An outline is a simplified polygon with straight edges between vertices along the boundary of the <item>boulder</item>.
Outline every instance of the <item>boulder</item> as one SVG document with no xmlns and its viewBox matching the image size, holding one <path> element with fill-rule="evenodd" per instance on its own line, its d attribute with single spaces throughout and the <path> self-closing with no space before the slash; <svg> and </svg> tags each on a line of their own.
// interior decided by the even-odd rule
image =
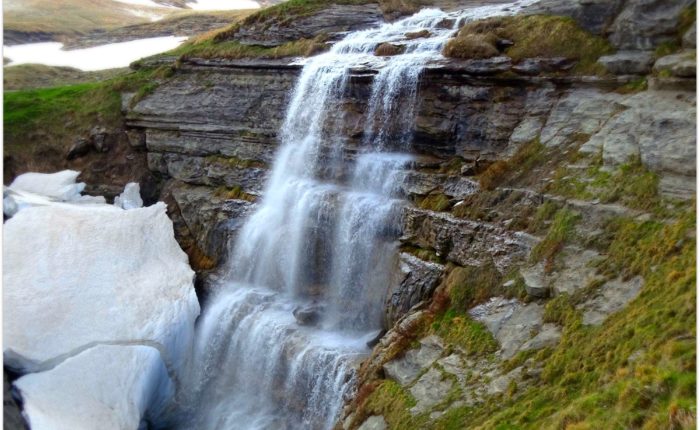
<svg viewBox="0 0 700 430">
<path fill-rule="evenodd" d="M 625 2 L 624 6 L 617 15 L 614 21 L 608 29 L 610 42 L 619 49 L 628 50 L 651 50 L 662 43 L 676 39 L 681 15 L 685 8 L 695 4 L 695 0 L 635 0 Z"/>
<path fill-rule="evenodd" d="M 399 270 L 396 275 L 398 278 L 392 291 L 386 307 L 386 325 L 390 327 L 392 325 L 418 303 L 431 297 L 439 282 L 441 276 L 444 271 L 444 266 L 440 264 L 425 261 L 407 253 L 400 253 Z"/>
<path fill-rule="evenodd" d="M 66 159 L 70 161 L 84 156 L 90 152 L 93 147 L 92 143 L 88 139 L 80 138 L 71 146 L 67 155 L 66 154 Z"/>
<path fill-rule="evenodd" d="M 690 28 L 686 32 L 683 36 L 682 44 L 685 49 L 697 48 L 696 47 L 697 42 L 696 25 L 695 21 Z"/>
<path fill-rule="evenodd" d="M 24 412 L 33 430 L 53 430 L 106 429 L 125 430 L 141 428 L 149 418 L 153 419 L 161 412 L 174 393 L 174 386 L 158 350 L 150 346 L 98 345 L 65 360 L 50 370 L 21 377 L 14 383 L 23 398 Z"/>
<path fill-rule="evenodd" d="M 321 305 L 313 304 L 312 305 L 300 306 L 293 310 L 293 314 L 298 324 L 306 326 L 312 326 L 318 324 L 321 320 L 323 313 L 324 308 Z"/>
<path fill-rule="evenodd" d="M 382 416 L 369 416 L 358 428 L 358 430 L 387 430 L 387 424 Z"/>
<path fill-rule="evenodd" d="M 657 73 L 668 73 L 675 77 L 684 78 L 696 78 L 696 65 L 697 61 L 695 55 L 695 50 L 692 51 L 684 51 L 680 53 L 665 56 L 658 59 L 654 64 L 653 70 Z"/>
<path fill-rule="evenodd" d="M 544 268 L 544 264 L 540 263 L 536 265 L 526 268 L 521 268 L 520 273 L 525 283 L 526 292 L 530 297 L 537 298 L 545 298 L 549 296 L 550 292 L 550 288 L 545 277 Z"/>
<path fill-rule="evenodd" d="M 628 74 L 644 75 L 649 73 L 654 62 L 653 52 L 648 51 L 620 51 L 614 54 L 603 56 L 598 59 L 598 63 L 602 64 L 608 72 L 618 75 L 630 75 Z"/>
</svg>

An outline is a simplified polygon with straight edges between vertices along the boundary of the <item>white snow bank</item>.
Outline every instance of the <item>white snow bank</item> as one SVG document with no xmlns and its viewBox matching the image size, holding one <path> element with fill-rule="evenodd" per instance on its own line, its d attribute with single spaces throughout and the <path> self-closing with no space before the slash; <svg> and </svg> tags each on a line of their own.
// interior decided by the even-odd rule
<svg viewBox="0 0 700 430">
<path fill-rule="evenodd" d="M 140 187 L 138 183 L 131 182 L 126 184 L 124 192 L 115 198 L 114 205 L 123 209 L 130 209 L 141 208 L 143 205 L 143 201 L 140 195 Z"/>
<path fill-rule="evenodd" d="M 167 51 L 175 48 L 188 38 L 176 36 L 163 36 L 102 45 L 88 48 L 71 50 L 63 50 L 63 44 L 59 42 L 45 42 L 8 46 L 4 46 L 3 55 L 11 61 L 6 67 L 23 64 L 42 64 L 52 66 L 60 66 L 71 67 L 87 71 L 91 71 L 125 67 L 138 59 Z"/>
<path fill-rule="evenodd" d="M 53 203 L 46 206 L 33 207 L 20 211 L 4 224 L 3 269 L 3 328 L 5 365 L 26 371 L 40 371 L 90 345 L 97 343 L 122 342 L 153 343 L 168 356 L 162 357 L 177 369 L 191 344 L 195 320 L 200 310 L 193 286 L 193 272 L 188 265 L 187 257 L 175 241 L 172 223 L 167 216 L 165 204 L 161 203 L 148 207 L 126 211 L 111 205 L 77 205 L 66 203 Z"/>
<path fill-rule="evenodd" d="M 21 393 L 24 401 L 24 411 L 32 430 L 91 430 L 95 429 L 126 430 L 136 430 L 144 415 L 157 414 L 165 405 L 165 401 L 173 395 L 174 387 L 157 350 L 147 346 L 108 346 L 100 345 L 85 351 L 74 357 L 69 358 L 51 370 L 22 377 L 14 383 Z"/>
<path fill-rule="evenodd" d="M 251 9 L 256 9 L 260 8 L 260 4 L 258 2 L 251 0 L 198 0 L 187 5 L 194 10 L 228 10 Z"/>
<path fill-rule="evenodd" d="M 10 184 L 9 188 L 14 191 L 38 194 L 57 201 L 68 201 L 75 200 L 79 198 L 86 185 L 85 183 L 76 183 L 77 178 L 81 172 L 70 170 L 64 170 L 59 172 L 50 174 L 30 172 L 20 175 Z"/>
</svg>

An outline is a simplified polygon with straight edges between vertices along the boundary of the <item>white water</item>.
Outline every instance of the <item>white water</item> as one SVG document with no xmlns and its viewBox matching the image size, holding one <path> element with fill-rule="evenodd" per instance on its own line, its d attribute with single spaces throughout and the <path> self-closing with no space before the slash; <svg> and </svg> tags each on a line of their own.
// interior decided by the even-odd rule
<svg viewBox="0 0 700 430">
<path fill-rule="evenodd" d="M 176 428 L 235 429 L 330 429 L 334 425 L 345 397 L 354 391 L 354 367 L 369 351 L 365 343 L 382 328 L 382 316 L 391 274 L 397 256 L 395 227 L 402 201 L 398 191 L 408 162 L 420 73 L 428 62 L 441 58 L 441 46 L 465 20 L 502 13 L 503 4 L 450 14 L 437 10 L 424 10 L 409 18 L 369 30 L 351 33 L 328 52 L 307 60 L 294 91 L 280 135 L 281 143 L 262 201 L 241 230 L 231 252 L 226 275 L 204 305 L 205 310 L 197 328 L 197 342 L 187 398 L 181 401 L 183 407 L 169 418 Z M 367 66 L 379 71 L 374 78 L 364 126 L 365 135 L 359 148 L 351 152 L 341 131 L 344 124 L 342 105 L 350 78 L 350 69 Z M 405 54 L 387 58 L 373 56 L 377 44 L 388 41 L 406 45 Z M 299 325 L 292 312 L 300 308 L 317 310 L 317 325 Z M 428 38 L 406 41 L 404 34 L 428 28 L 432 35 Z M 451 28 L 437 27 L 446 19 L 454 19 Z"/>
<path fill-rule="evenodd" d="M 49 42 L 4 46 L 3 55 L 11 60 L 8 66 L 23 64 L 42 64 L 52 66 L 58 66 L 71 67 L 86 71 L 92 71 L 126 67 L 131 63 L 141 58 L 174 49 L 184 41 L 186 37 L 167 36 L 161 37 L 142 39 L 125 42 L 102 45 L 88 48 L 71 50 L 62 50 L 63 44 L 56 42 Z"/>
</svg>

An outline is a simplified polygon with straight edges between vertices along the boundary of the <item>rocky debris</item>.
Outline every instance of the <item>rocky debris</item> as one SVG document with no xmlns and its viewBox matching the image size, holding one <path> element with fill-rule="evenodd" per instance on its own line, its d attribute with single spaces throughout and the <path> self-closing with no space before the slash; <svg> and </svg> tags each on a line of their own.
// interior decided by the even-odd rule
<svg viewBox="0 0 700 430">
<path fill-rule="evenodd" d="M 497 377 L 490 382 L 487 388 L 487 394 L 492 396 L 506 393 L 512 381 L 514 381 L 520 378 L 522 371 L 522 367 L 517 367 L 508 373 Z"/>
<path fill-rule="evenodd" d="M 425 374 L 423 374 L 409 390 L 416 401 L 416 405 L 409 410 L 414 416 L 429 410 L 438 404 L 442 402 L 449 392 L 455 382 L 451 379 L 445 378 L 441 372 L 432 366 Z"/>
<path fill-rule="evenodd" d="M 629 74 L 644 75 L 650 73 L 654 60 L 653 53 L 649 51 L 618 51 L 617 53 L 610 55 L 603 56 L 598 59 L 598 63 L 602 64 L 608 72 L 618 75 L 625 75 Z"/>
<path fill-rule="evenodd" d="M 604 126 L 581 147 L 582 152 L 593 154 L 602 149 L 605 165 L 614 166 L 628 162 L 631 158 L 639 157 L 646 168 L 661 175 L 660 192 L 679 198 L 689 198 L 694 195 L 695 185 L 695 169 L 696 141 L 695 130 L 696 110 L 694 94 L 665 91 L 645 91 L 628 97 L 618 99 L 616 104 L 623 109 L 611 117 Z"/>
<path fill-rule="evenodd" d="M 143 201 L 140 195 L 140 187 L 138 183 L 132 183 L 128 183 L 125 187 L 124 192 L 115 198 L 114 205 L 123 209 L 135 209 L 143 207 Z"/>
<path fill-rule="evenodd" d="M 544 311 L 544 306 L 536 303 L 523 304 L 514 299 L 509 300 L 501 297 L 496 297 L 483 304 L 473 308 L 468 312 L 474 319 L 484 324 L 501 346 L 499 353 L 500 359 L 508 359 L 512 357 L 519 351 L 524 350 L 525 346 L 529 349 L 550 345 L 556 343 L 559 333 L 551 327 L 547 328 L 540 338 L 536 339 L 543 330 L 542 318 Z"/>
<path fill-rule="evenodd" d="M 414 306 L 422 301 L 429 299 L 432 295 L 439 282 L 440 278 L 444 271 L 443 265 L 425 261 L 407 253 L 401 253 L 399 260 L 399 269 L 395 275 L 400 279 L 394 282 L 395 286 L 390 292 L 387 308 L 385 312 L 386 317 L 385 326 L 390 327 L 400 318 Z"/>
<path fill-rule="evenodd" d="M 4 272 L 4 302 L 7 306 L 4 316 L 4 365 L 23 372 L 42 371 L 97 343 L 134 342 L 156 346 L 176 368 L 193 334 L 194 321 L 200 311 L 192 283 L 194 274 L 187 264 L 186 257 L 173 238 L 172 224 L 165 212 L 163 203 L 144 208 L 125 211 L 110 205 L 80 205 L 58 204 L 21 211 L 5 223 Z M 147 236 L 140 240 L 133 240 L 138 234 Z"/>
<path fill-rule="evenodd" d="M 157 349 L 149 346 L 98 345 L 62 362 L 50 370 L 21 377 L 14 383 L 24 399 L 24 410 L 32 429 L 54 429 L 59 430 L 101 428 L 118 429 L 139 428 L 144 420 L 155 416 L 163 410 L 167 401 L 174 395 L 174 385 Z"/>
<path fill-rule="evenodd" d="M 498 268 L 505 268 L 514 262 L 524 258 L 529 251 L 529 245 L 523 240 L 512 232 L 504 228 L 491 224 L 459 219 L 445 213 L 438 213 L 406 206 L 403 212 L 402 223 L 402 242 L 423 248 L 432 249 L 447 260 L 463 266 L 477 266 L 492 259 Z"/>
<path fill-rule="evenodd" d="M 420 340 L 420 347 L 415 349 L 408 350 L 402 357 L 388 362 L 383 365 L 383 369 L 386 376 L 404 386 L 411 385 L 423 369 L 431 366 L 436 360 L 442 356 L 443 352 L 442 341 L 436 336 L 432 335 Z"/>
<path fill-rule="evenodd" d="M 358 430 L 387 430 L 387 424 L 382 416 L 369 416 L 358 428 Z"/>
<path fill-rule="evenodd" d="M 302 39 L 311 39 L 320 35 L 331 35 L 363 29 L 375 25 L 383 20 L 382 12 L 376 2 L 363 5 L 339 4 L 332 4 L 314 13 L 304 16 L 294 17 L 292 23 L 287 19 L 273 18 L 254 23 L 241 26 L 229 37 L 242 44 L 271 47 Z"/>
<path fill-rule="evenodd" d="M 320 322 L 323 314 L 324 308 L 322 305 L 316 304 L 311 304 L 304 306 L 299 306 L 293 310 L 293 315 L 297 321 L 299 325 L 310 326 L 314 326 Z"/>
<path fill-rule="evenodd" d="M 696 65 L 697 61 L 695 51 L 684 51 L 680 53 L 665 56 L 658 59 L 654 64 L 653 70 L 657 73 L 662 73 L 666 72 L 671 74 L 672 76 L 682 78 L 696 78 Z"/>
<path fill-rule="evenodd" d="M 639 295 L 644 283 L 643 277 L 638 276 L 627 281 L 621 279 L 617 279 L 606 282 L 596 293 L 592 298 L 580 305 L 584 312 L 583 317 L 583 323 L 589 325 L 600 325 L 609 315 L 622 309 L 631 301 Z"/>
<path fill-rule="evenodd" d="M 91 142 L 87 139 L 83 138 L 79 138 L 71 147 L 66 157 L 67 160 L 73 160 L 82 157 L 86 155 L 90 152 L 93 147 Z"/>
<path fill-rule="evenodd" d="M 520 273 L 525 283 L 526 292 L 530 297 L 537 298 L 545 298 L 550 296 L 550 288 L 546 279 L 545 278 L 544 263 L 539 263 L 528 268 L 521 268 Z"/>
</svg>

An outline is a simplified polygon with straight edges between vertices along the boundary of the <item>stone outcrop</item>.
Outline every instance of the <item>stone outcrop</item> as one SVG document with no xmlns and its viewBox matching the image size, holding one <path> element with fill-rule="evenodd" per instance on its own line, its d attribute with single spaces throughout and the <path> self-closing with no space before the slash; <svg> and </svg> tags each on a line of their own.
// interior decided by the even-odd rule
<svg viewBox="0 0 700 430">
<path fill-rule="evenodd" d="M 231 34 L 230 37 L 245 45 L 276 46 L 302 39 L 312 39 L 321 35 L 330 35 L 363 29 L 375 25 L 383 20 L 383 16 L 378 4 L 373 3 L 362 5 L 340 4 L 331 4 L 327 7 L 306 16 L 277 19 L 273 18 L 241 27 Z"/>
</svg>

